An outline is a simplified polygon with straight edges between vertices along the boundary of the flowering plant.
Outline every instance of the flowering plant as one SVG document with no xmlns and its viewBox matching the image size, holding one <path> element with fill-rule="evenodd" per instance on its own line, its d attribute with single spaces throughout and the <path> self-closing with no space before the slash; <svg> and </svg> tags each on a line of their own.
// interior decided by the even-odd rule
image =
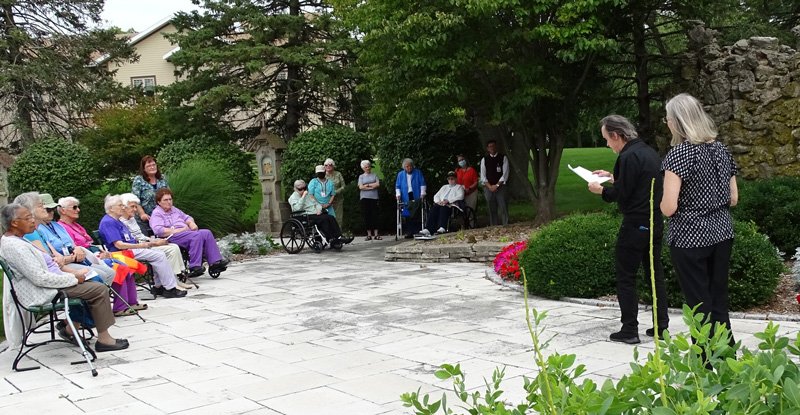
<svg viewBox="0 0 800 415">
<path fill-rule="evenodd" d="M 519 280 L 521 274 L 518 257 L 520 252 L 522 252 L 527 246 L 527 241 L 521 241 L 519 242 L 515 242 L 505 247 L 498 253 L 493 262 L 495 272 L 503 279 Z"/>
</svg>

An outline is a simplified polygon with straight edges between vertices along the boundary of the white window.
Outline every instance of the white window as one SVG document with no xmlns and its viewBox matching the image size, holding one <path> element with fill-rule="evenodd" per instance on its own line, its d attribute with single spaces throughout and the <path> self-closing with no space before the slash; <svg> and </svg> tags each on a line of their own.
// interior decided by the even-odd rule
<svg viewBox="0 0 800 415">
<path fill-rule="evenodd" d="M 156 80 L 155 76 L 146 76 L 144 77 L 132 77 L 131 80 L 132 87 L 146 91 L 154 91 L 156 84 Z"/>
</svg>

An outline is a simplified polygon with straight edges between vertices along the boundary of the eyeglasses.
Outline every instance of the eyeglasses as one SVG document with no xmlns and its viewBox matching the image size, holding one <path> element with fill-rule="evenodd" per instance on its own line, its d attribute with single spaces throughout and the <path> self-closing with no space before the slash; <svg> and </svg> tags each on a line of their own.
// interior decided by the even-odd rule
<svg viewBox="0 0 800 415">
<path fill-rule="evenodd" d="M 46 208 L 46 211 L 49 213 L 55 212 L 56 210 L 56 208 Z"/>
<path fill-rule="evenodd" d="M 334 165 L 330 164 L 324 164 L 325 167 L 331 167 Z"/>
<path fill-rule="evenodd" d="M 78 210 L 81 208 L 77 205 L 74 205 L 70 208 L 73 210 Z"/>
</svg>

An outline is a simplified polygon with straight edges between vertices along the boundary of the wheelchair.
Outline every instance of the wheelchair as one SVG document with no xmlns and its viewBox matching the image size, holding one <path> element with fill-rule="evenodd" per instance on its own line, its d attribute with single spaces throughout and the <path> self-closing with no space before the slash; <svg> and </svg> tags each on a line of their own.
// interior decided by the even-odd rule
<svg viewBox="0 0 800 415">
<path fill-rule="evenodd" d="M 285 251 L 290 254 L 296 254 L 302 251 L 306 245 L 313 249 L 318 254 L 327 246 L 338 251 L 342 249 L 344 242 L 340 239 L 329 241 L 325 235 L 320 231 L 317 225 L 311 223 L 306 213 L 302 212 L 292 212 L 290 219 L 283 223 L 280 233 L 280 237 L 281 243 Z"/>
<path fill-rule="evenodd" d="M 447 230 L 450 232 L 461 230 L 473 229 L 477 228 L 477 218 L 475 212 L 471 207 L 466 205 L 460 206 L 457 204 L 452 204 L 451 215 L 448 224 Z"/>
</svg>

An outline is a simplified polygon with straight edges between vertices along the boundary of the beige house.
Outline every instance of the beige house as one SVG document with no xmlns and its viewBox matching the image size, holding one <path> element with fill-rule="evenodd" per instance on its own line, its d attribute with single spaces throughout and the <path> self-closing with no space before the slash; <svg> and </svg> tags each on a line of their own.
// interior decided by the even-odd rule
<svg viewBox="0 0 800 415">
<path fill-rule="evenodd" d="M 128 41 L 135 49 L 139 59 L 135 62 L 108 62 L 110 56 L 106 55 L 99 57 L 94 61 L 99 65 L 106 65 L 109 71 L 116 70 L 115 79 L 122 85 L 142 88 L 146 90 L 152 90 L 157 86 L 163 86 L 171 84 L 177 80 L 174 72 L 176 67 L 167 59 L 179 48 L 171 44 L 163 35 L 169 33 L 174 33 L 178 30 L 171 23 L 172 15 L 161 20 L 145 30 L 132 36 Z"/>
</svg>

